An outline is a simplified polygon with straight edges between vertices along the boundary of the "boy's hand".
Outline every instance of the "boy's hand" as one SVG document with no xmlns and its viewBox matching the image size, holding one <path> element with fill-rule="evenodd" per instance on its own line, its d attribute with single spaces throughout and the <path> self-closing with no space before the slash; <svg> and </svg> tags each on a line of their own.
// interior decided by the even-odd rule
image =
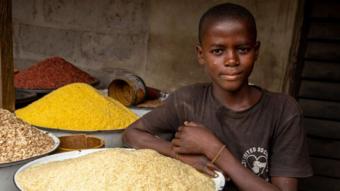
<svg viewBox="0 0 340 191">
<path fill-rule="evenodd" d="M 177 155 L 177 159 L 193 167 L 199 171 L 208 175 L 212 177 L 215 177 L 216 175 L 214 171 L 214 170 L 218 170 L 218 169 L 215 165 L 211 164 L 207 158 L 203 155 Z"/>
<path fill-rule="evenodd" d="M 184 125 L 179 127 L 174 139 L 172 140 L 172 144 L 174 152 L 178 153 L 187 154 L 202 154 L 206 155 L 207 151 L 209 151 L 210 147 L 210 146 L 221 145 L 221 144 L 217 137 L 207 128 L 200 124 L 193 122 L 184 122 Z"/>
</svg>

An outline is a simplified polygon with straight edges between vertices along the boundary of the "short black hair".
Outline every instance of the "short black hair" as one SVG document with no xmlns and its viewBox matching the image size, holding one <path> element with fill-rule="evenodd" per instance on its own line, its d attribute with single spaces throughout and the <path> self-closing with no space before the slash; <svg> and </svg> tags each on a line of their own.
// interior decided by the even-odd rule
<svg viewBox="0 0 340 191">
<path fill-rule="evenodd" d="M 209 9 L 204 13 L 200 19 L 199 24 L 199 32 L 198 36 L 199 40 L 199 43 L 202 43 L 202 41 L 204 30 L 205 25 L 206 25 L 211 22 L 219 21 L 225 19 L 233 19 L 241 21 L 246 22 L 252 35 L 255 41 L 257 37 L 257 32 L 255 19 L 251 12 L 249 10 L 242 6 L 230 3 L 224 3 L 215 6 Z"/>
</svg>

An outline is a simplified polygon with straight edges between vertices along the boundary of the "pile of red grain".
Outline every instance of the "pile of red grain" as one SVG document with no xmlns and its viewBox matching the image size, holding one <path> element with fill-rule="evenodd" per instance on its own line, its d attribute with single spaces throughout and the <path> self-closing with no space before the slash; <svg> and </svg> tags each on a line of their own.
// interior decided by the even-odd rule
<svg viewBox="0 0 340 191">
<path fill-rule="evenodd" d="M 68 62 L 62 58 L 58 57 L 51 57 L 35 64 L 25 70 L 18 72 L 15 76 L 14 80 L 16 88 L 27 89 L 55 89 L 70 83 L 81 82 L 91 84 L 95 83 L 96 79 L 80 69 Z"/>
</svg>

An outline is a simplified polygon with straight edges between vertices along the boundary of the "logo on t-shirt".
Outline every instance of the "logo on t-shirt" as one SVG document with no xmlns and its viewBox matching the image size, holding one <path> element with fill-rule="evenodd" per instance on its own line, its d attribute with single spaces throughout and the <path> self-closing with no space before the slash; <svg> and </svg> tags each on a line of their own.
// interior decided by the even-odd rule
<svg viewBox="0 0 340 191">
<path fill-rule="evenodd" d="M 242 159 L 242 164 L 249 169 L 251 169 L 257 176 L 261 177 L 267 181 L 269 181 L 268 174 L 268 154 L 267 150 L 261 147 L 251 147 L 243 154 Z"/>
</svg>

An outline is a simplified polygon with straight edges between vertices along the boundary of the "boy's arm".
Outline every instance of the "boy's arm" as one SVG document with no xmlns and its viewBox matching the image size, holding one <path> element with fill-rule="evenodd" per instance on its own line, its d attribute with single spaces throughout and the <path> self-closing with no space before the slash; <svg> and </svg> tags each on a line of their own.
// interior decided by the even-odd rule
<svg viewBox="0 0 340 191">
<path fill-rule="evenodd" d="M 175 153 L 172 149 L 171 143 L 165 140 L 153 135 L 150 133 L 135 126 L 131 126 L 124 131 L 122 139 L 124 143 L 134 148 L 139 149 L 147 149 L 145 148 L 153 149 L 164 155 L 174 158 L 175 158 L 176 154 Z"/>
<path fill-rule="evenodd" d="M 210 168 L 206 168 L 206 165 L 209 161 L 207 157 L 203 155 L 180 155 L 175 153 L 172 146 L 171 142 L 168 141 L 153 135 L 146 131 L 139 128 L 135 126 L 131 126 L 124 131 L 122 139 L 124 143 L 134 148 L 139 149 L 153 149 L 166 156 L 174 158 L 192 166 L 198 170 L 211 176 L 215 176 L 213 170 L 217 169 L 215 165 L 210 165 Z"/>
<path fill-rule="evenodd" d="M 255 191 L 297 191 L 297 178 L 281 177 L 272 177 L 272 183 L 267 182 L 263 179 L 257 176 L 248 169 L 243 166 L 232 154 L 227 148 L 223 148 L 223 143 L 209 130 L 201 125 L 191 122 L 190 123 L 186 122 L 184 126 L 180 127 L 178 132 L 176 134 L 175 139 L 171 142 L 174 146 L 174 151 L 177 153 L 182 153 L 186 154 L 193 153 L 201 153 L 205 155 L 210 160 L 215 160 L 214 164 L 224 172 L 228 176 L 229 176 L 236 185 L 240 190 Z M 219 155 L 216 159 L 216 157 L 219 153 Z"/>
<path fill-rule="evenodd" d="M 157 136 L 162 133 L 175 134 L 178 121 L 178 113 L 177 102 L 177 95 L 175 91 L 167 98 L 163 105 L 157 108 L 146 114 L 142 117 L 129 126 L 124 132 L 122 137 L 122 141 L 129 146 L 138 149 L 153 149 L 164 155 L 175 158 L 175 154 L 172 150 L 171 143 Z"/>
</svg>

